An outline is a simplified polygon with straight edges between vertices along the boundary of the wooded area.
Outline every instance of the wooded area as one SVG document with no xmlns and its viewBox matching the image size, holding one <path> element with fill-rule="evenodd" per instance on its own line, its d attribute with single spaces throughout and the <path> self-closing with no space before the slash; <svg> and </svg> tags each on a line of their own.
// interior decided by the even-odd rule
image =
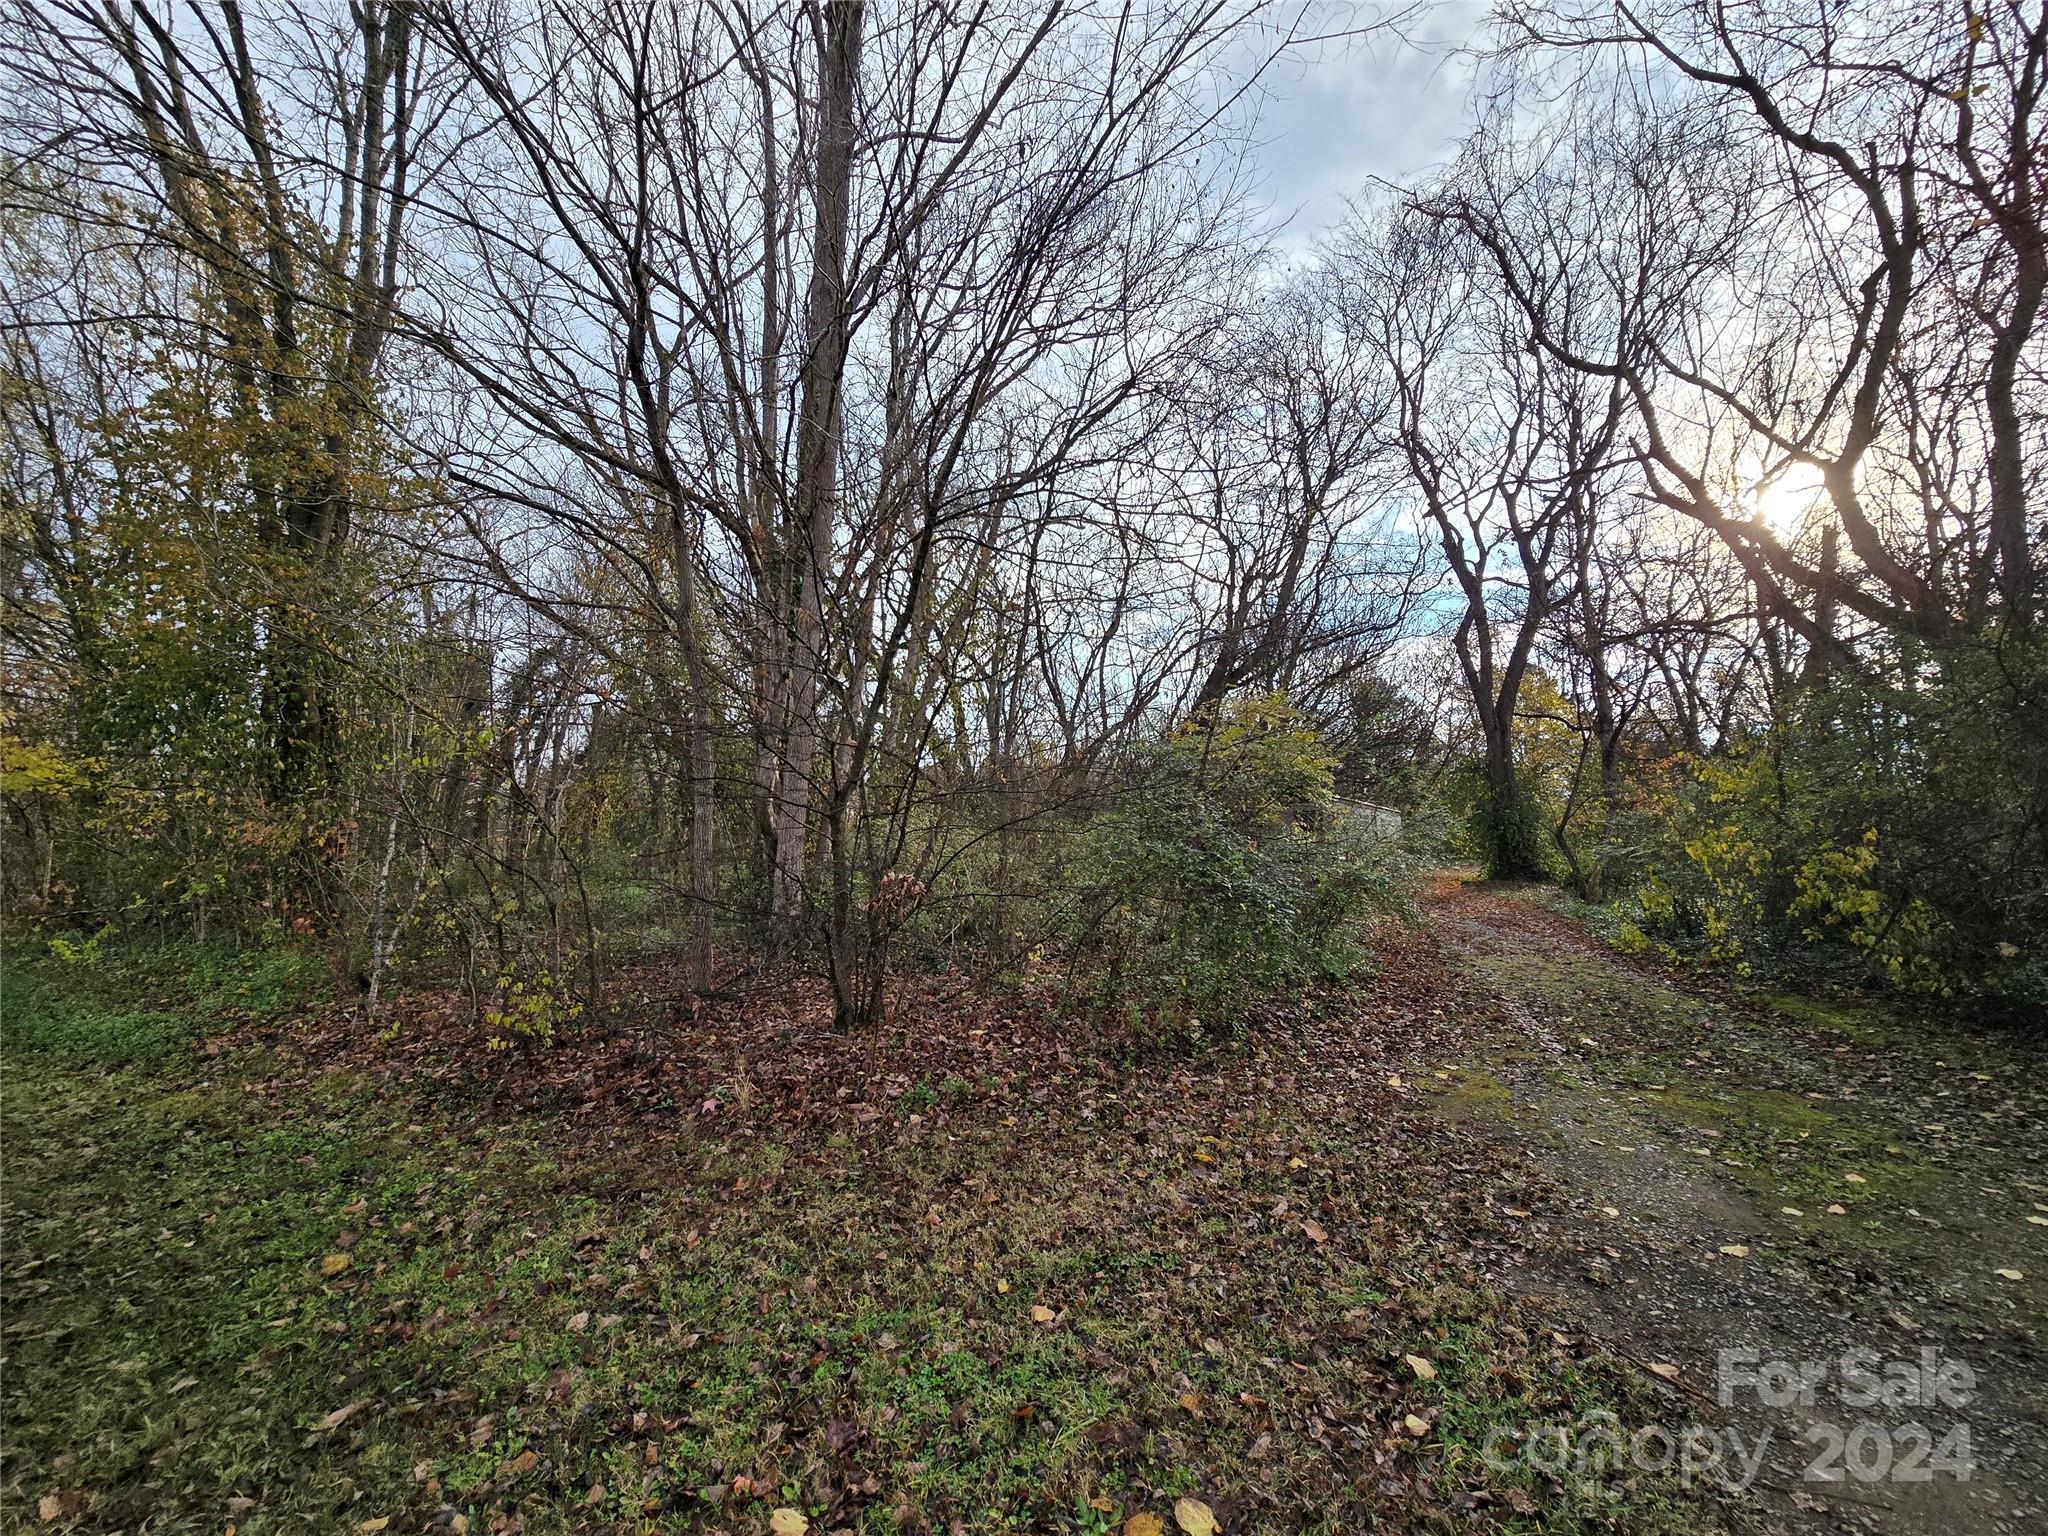
<svg viewBox="0 0 2048 1536">
<path fill-rule="evenodd" d="M 2008 8 L 1815 33 L 1803 13 L 1519 11 L 1500 26 L 1484 110 L 1451 168 L 1421 186 L 1362 190 L 1351 221 L 1293 264 L 1262 254 L 1245 156 L 1261 79 L 1312 35 L 1310 15 L 995 13 L 366 7 L 355 14 L 36 10 L 11 42 L 7 599 L 11 913 L 78 932 L 316 933 L 367 985 L 456 966 L 477 1005 L 566 1006 L 620 949 L 673 944 L 698 991 L 757 953 L 817 966 L 849 1027 L 878 1017 L 891 958 L 1001 970 L 1044 953 L 1112 977 L 1211 920 L 1320 952 L 1298 918 L 1361 893 L 1300 890 L 1262 822 L 1297 806 L 1281 845 L 1332 838 L 1332 799 L 1449 816 L 1498 875 L 1565 875 L 1659 941 L 1853 949 L 1897 984 L 2040 1001 L 2044 884 L 2039 545 L 2040 31 Z"/>
<path fill-rule="evenodd" d="M 1045 1109 L 1080 1057 L 1170 1121 L 1213 1093 L 1257 1121 L 1274 1050 L 1404 1093 L 1445 1007 L 1425 956 L 1591 934 L 1601 968 L 1717 1000 L 1785 993 L 1932 1020 L 1913 1050 L 2020 1062 L 2048 1012 L 2048 103 L 2048 4 L 1536 0 L 1503 6 L 1436 67 L 1474 74 L 1464 132 L 1428 175 L 1360 184 L 1336 225 L 1290 232 L 1265 191 L 1266 109 L 1308 60 L 1401 46 L 1430 8 L 822 0 L 360 0 L 331 4 L 8 0 L 0 30 L 0 777 L 9 1049 L 98 1064 L 256 1046 L 247 1081 L 303 1105 L 314 1063 L 407 1075 L 439 1113 L 473 1097 L 668 1145 L 721 1113 L 787 1118 L 793 1160 L 951 1083 L 990 1117 L 1095 1115 L 1093 1088 Z M 759 1494 L 847 1527 L 1039 1528 L 1048 1514 L 995 1472 L 976 1492 Z M 1375 1518 L 1519 1521 L 1522 1492 L 1459 1505 L 1443 1481 Z M 1294 1530 L 1357 1508 L 1319 1491 L 1308 1510 L 1250 1500 L 1243 1521 Z M 1133 1528 L 1043 1468 L 1075 1529 Z M 750 1480 L 760 1439 L 708 1453 L 690 1477 Z M 674 1529 L 610 1473 L 616 1528 Z M 1548 1529 L 1663 1528 L 1575 1503 Z M 39 1518 L 161 1528 L 62 1500 Z M 1390 1033 L 1316 1045 L 1348 1008 Z M 1450 894 L 1443 868 L 1501 883 L 1501 897 Z M 703 1183 L 789 1178 L 741 1159 Z"/>
</svg>

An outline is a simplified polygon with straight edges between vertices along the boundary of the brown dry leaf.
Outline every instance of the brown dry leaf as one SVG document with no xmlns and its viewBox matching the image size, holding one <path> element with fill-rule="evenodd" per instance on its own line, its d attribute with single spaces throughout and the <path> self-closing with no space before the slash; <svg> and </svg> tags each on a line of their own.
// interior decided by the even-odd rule
<svg viewBox="0 0 2048 1536">
<path fill-rule="evenodd" d="M 1099 1512 L 1106 1513 L 1113 1512 L 1116 1507 L 1115 1501 L 1106 1495 L 1098 1493 L 1087 1500 L 1088 1507 Z"/>
<path fill-rule="evenodd" d="M 539 1456 L 533 1449 L 526 1449 L 501 1467 L 496 1479 L 500 1483 L 509 1483 L 523 1476 L 538 1464 Z"/>
<path fill-rule="evenodd" d="M 788 1507 L 780 1507 L 771 1512 L 769 1519 L 769 1528 L 773 1536 L 805 1536 L 810 1524 L 806 1516 L 796 1509 Z"/>
<path fill-rule="evenodd" d="M 1429 1422 L 1410 1412 L 1403 1418 L 1403 1427 L 1410 1436 L 1419 1439 L 1425 1438 L 1430 1430 Z"/>
<path fill-rule="evenodd" d="M 1828 1215 L 1847 1215 L 1846 1208 L 1838 1203 L 1832 1203 L 1826 1207 Z"/>
<path fill-rule="evenodd" d="M 582 1311 L 570 1316 L 565 1326 L 567 1331 L 574 1333 L 582 1333 L 587 1329 L 591 1319 L 591 1314 L 587 1311 Z"/>
<path fill-rule="evenodd" d="M 1327 1241 L 1328 1234 L 1324 1228 L 1313 1220 L 1303 1221 L 1301 1230 L 1313 1243 L 1321 1244 Z"/>
<path fill-rule="evenodd" d="M 326 1415 L 314 1425 L 315 1432 L 328 1432 L 338 1427 L 367 1405 L 368 1400 L 357 1400 L 333 1411 Z"/>
<path fill-rule="evenodd" d="M 1043 1325 L 1048 1325 L 1055 1321 L 1057 1315 L 1053 1309 L 1042 1304 L 1034 1304 L 1029 1311 L 1029 1315 L 1032 1320 Z"/>
<path fill-rule="evenodd" d="M 349 1254 L 341 1252 L 330 1252 L 321 1260 L 321 1271 L 323 1275 L 330 1278 L 339 1275 L 350 1267 L 352 1261 Z"/>
<path fill-rule="evenodd" d="M 1850 1172 L 1843 1175 L 1845 1182 L 1853 1184 L 1863 1184 L 1867 1182 L 1864 1176 L 1854 1172 Z"/>
<path fill-rule="evenodd" d="M 1175 1522 L 1187 1536 L 1217 1536 L 1219 1528 L 1212 1509 L 1205 1502 L 1189 1497 L 1183 1497 L 1176 1500 L 1174 1507 Z"/>
<path fill-rule="evenodd" d="M 357 1527 L 358 1532 L 371 1533 L 383 1531 L 390 1523 L 390 1516 L 379 1516 L 361 1521 Z"/>
<path fill-rule="evenodd" d="M 1190 1414 L 1200 1418 L 1202 1411 L 1202 1400 L 1199 1394 L 1191 1391 L 1181 1395 L 1178 1400 L 1181 1406 Z"/>
<path fill-rule="evenodd" d="M 1403 1358 L 1418 1379 L 1425 1381 L 1435 1380 L 1438 1369 L 1426 1358 L 1413 1354 L 1406 1354 Z"/>
<path fill-rule="evenodd" d="M 1676 1380 L 1680 1373 L 1677 1365 L 1666 1362 L 1654 1362 L 1649 1365 L 1651 1372 L 1667 1380 Z"/>
<path fill-rule="evenodd" d="M 1157 1515 L 1141 1511 L 1130 1516 L 1124 1524 L 1122 1536 L 1164 1536 L 1163 1523 Z"/>
<path fill-rule="evenodd" d="M 1531 1213 L 1526 1209 L 1514 1206 L 1507 1206 L 1503 1208 L 1504 1214 L 1511 1218 L 1520 1219 L 1526 1219 Z"/>
<path fill-rule="evenodd" d="M 1723 1255 L 1739 1259 L 1748 1257 L 1751 1251 L 1747 1244 L 1723 1244 L 1718 1251 Z"/>
</svg>

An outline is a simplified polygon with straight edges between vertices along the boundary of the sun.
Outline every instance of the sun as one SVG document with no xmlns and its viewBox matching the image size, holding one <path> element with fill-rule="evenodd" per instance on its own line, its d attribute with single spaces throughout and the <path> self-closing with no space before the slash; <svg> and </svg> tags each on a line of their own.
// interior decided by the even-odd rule
<svg viewBox="0 0 2048 1536">
<path fill-rule="evenodd" d="M 1825 500 L 1824 484 L 1819 472 L 1799 466 L 1754 485 L 1746 498 L 1751 515 L 1763 523 L 1779 538 L 1797 535 Z"/>
</svg>

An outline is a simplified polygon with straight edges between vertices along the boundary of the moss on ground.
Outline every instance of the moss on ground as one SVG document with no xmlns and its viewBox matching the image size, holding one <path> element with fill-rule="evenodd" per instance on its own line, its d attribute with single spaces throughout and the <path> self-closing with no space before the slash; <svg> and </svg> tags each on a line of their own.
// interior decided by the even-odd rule
<svg viewBox="0 0 2048 1536">
<path fill-rule="evenodd" d="M 1643 1098 L 1654 1113 L 1715 1133 L 1712 1150 L 1743 1182 L 1765 1193 L 1819 1206 L 1832 1202 L 1873 1202 L 1892 1210 L 1930 1191 L 1939 1172 L 1898 1139 L 1897 1128 L 1824 1107 L 1793 1093 L 1688 1079 L 1674 1075 L 1674 1086 Z"/>
<path fill-rule="evenodd" d="M 1889 1043 L 1896 1037 L 1897 1027 L 1881 1008 L 1871 1004 L 1782 992 L 1759 995 L 1756 1001 L 1770 1010 L 1807 1026 L 1839 1034 L 1860 1044 L 1878 1046 Z"/>
<path fill-rule="evenodd" d="M 1808 1228 L 1835 1205 L 1852 1220 L 1827 1229 L 1856 1246 L 1883 1245 L 1908 1210 L 1932 1211 L 1966 1230 L 1981 1217 L 1955 1196 L 1957 1160 L 1985 1156 L 1965 1142 L 1930 1146 L 1921 1119 L 1957 1117 L 1921 1101 L 1923 1085 L 1995 1079 L 1956 1070 L 1955 1063 L 1975 1064 L 1984 1044 L 1956 1027 L 1928 1027 L 1911 1036 L 1880 1006 L 1790 993 L 1727 1000 L 1688 993 L 1654 974 L 1595 952 L 1517 947 L 1474 957 L 1474 968 L 1553 1031 L 1577 1084 L 1594 1088 L 1615 1113 L 1666 1137 L 1685 1150 L 1705 1153 L 1776 1222 L 1788 1205 L 1804 1213 L 1792 1221 Z M 1523 1067 L 1527 1042 L 1506 1037 L 1492 1041 L 1482 1062 L 1466 1067 L 1467 1078 L 1488 1067 L 1540 1088 L 1543 1078 Z M 1533 1101 L 1507 1102 L 1478 1086 L 1452 1099 L 1526 1130 L 1536 1110 Z M 1900 1060 L 1928 1062 L 1930 1078 L 1865 1065 Z M 1571 902 L 1537 903 L 1569 913 Z"/>
</svg>

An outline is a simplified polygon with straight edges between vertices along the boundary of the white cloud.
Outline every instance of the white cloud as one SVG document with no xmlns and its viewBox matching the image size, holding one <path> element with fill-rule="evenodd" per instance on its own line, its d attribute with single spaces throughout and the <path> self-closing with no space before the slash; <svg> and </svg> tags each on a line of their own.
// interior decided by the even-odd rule
<svg viewBox="0 0 2048 1536">
<path fill-rule="evenodd" d="M 1344 215 L 1346 203 L 1373 177 L 1405 180 L 1448 160 L 1465 126 L 1474 76 L 1474 60 L 1460 50 L 1477 41 L 1487 12 L 1482 0 L 1444 0 L 1404 29 L 1406 38 L 1387 32 L 1319 44 L 1278 60 L 1267 74 L 1268 94 L 1252 159 L 1260 198 L 1269 204 L 1274 223 L 1287 225 L 1277 241 L 1284 250 L 1303 250 Z"/>
</svg>

